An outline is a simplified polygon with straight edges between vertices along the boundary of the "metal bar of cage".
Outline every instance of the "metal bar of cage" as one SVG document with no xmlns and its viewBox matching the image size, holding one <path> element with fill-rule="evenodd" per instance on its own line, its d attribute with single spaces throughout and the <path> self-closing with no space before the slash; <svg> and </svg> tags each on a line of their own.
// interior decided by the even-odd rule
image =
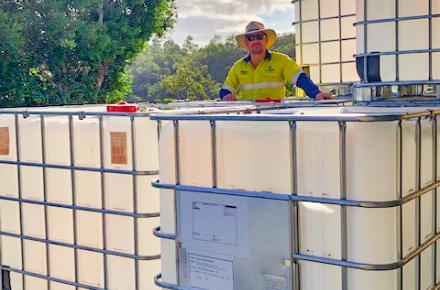
<svg viewBox="0 0 440 290">
<path fill-rule="evenodd" d="M 354 17 L 357 15 L 355 14 L 347 14 L 343 15 L 341 14 L 337 16 L 331 16 L 319 18 L 322 20 L 328 20 L 346 18 L 350 17 Z M 302 23 L 315 22 L 319 20 L 318 18 L 314 19 L 311 19 L 303 20 L 292 22 L 292 25 L 296 25 Z M 294 4 L 297 2 L 299 2 L 299 0 L 295 0 L 297 1 L 292 1 L 292 4 Z"/>
<path fill-rule="evenodd" d="M 0 160 L 0 164 L 19 165 L 31 167 L 49 168 L 54 169 L 62 169 L 66 170 L 85 171 L 92 172 L 111 173 L 119 174 L 134 175 L 138 175 L 142 176 L 149 175 L 158 175 L 159 171 L 157 170 L 148 171 L 128 170 L 119 169 L 99 168 L 89 167 L 70 165 L 65 165 L 45 163 L 29 162 L 12 161 L 6 160 Z"/>
<path fill-rule="evenodd" d="M 45 119 L 44 115 L 40 115 L 40 126 L 42 158 L 42 163 L 46 163 L 46 144 L 45 140 L 46 136 L 45 131 Z M 47 204 L 43 205 L 44 211 L 44 235 L 46 240 L 50 239 L 49 238 L 48 213 L 48 208 Z M 47 195 L 47 175 L 46 168 L 42 168 L 43 178 L 43 201 L 46 203 L 48 202 Z M 45 244 L 46 256 L 46 272 L 47 276 L 51 276 L 50 252 L 49 244 Z M 51 288 L 51 284 L 49 280 L 47 280 L 47 286 L 48 290 L 52 289 Z M 22 219 L 19 220 L 22 222 Z"/>
<path fill-rule="evenodd" d="M 69 138 L 70 163 L 71 166 L 74 166 L 75 162 L 74 145 L 74 135 L 73 120 L 73 116 L 68 116 Z M 76 188 L 76 175 L 73 169 L 70 171 L 71 179 L 72 201 L 72 205 L 76 205 L 77 201 Z M 77 214 L 77 210 L 73 209 L 73 241 L 74 245 L 78 245 L 78 235 Z M 79 268 L 78 249 L 74 249 L 74 258 L 75 270 L 74 268 L 75 283 L 79 283 L 79 275 L 78 270 Z M 76 286 L 76 290 L 79 288 Z"/>
</svg>

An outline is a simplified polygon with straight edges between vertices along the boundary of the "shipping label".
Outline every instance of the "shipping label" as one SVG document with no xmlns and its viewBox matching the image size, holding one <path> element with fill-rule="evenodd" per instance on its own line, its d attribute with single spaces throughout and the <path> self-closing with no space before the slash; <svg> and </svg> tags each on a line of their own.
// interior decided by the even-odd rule
<svg viewBox="0 0 440 290">
<path fill-rule="evenodd" d="M 237 206 L 229 204 L 213 203 L 202 202 L 194 201 L 192 205 L 192 217 L 193 222 L 192 237 L 193 239 L 229 245 L 238 245 L 238 211 Z"/>
<path fill-rule="evenodd" d="M 128 160 L 127 153 L 127 133 L 125 132 L 110 132 L 111 148 L 111 163 L 114 164 L 127 164 Z"/>
<path fill-rule="evenodd" d="M 0 155 L 9 155 L 10 153 L 10 145 L 9 128 L 7 127 L 0 127 Z"/>
<path fill-rule="evenodd" d="M 197 289 L 212 290 L 233 290 L 233 262 L 231 259 L 208 256 L 194 253 L 188 253 L 189 284 L 189 286 Z"/>
</svg>

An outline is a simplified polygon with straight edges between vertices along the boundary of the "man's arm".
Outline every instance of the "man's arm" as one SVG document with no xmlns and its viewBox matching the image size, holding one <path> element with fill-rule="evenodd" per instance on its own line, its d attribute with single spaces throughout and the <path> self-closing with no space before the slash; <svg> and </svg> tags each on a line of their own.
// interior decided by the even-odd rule
<svg viewBox="0 0 440 290">
<path fill-rule="evenodd" d="M 317 86 L 313 83 L 307 75 L 304 72 L 300 74 L 296 83 L 297 86 L 304 90 L 307 95 L 312 98 L 318 100 L 334 99 L 335 98 L 332 94 L 328 93 L 321 92 Z"/>
<path fill-rule="evenodd" d="M 231 94 L 233 93 L 227 89 L 223 88 L 221 88 L 219 94 L 220 98 L 224 101 L 235 101 L 236 99 L 235 94 Z"/>
<path fill-rule="evenodd" d="M 223 86 L 222 87 L 219 92 L 219 97 L 224 101 L 235 101 L 236 99 L 237 88 L 239 87 L 239 82 L 237 77 L 235 73 L 235 70 L 236 64 L 234 64 L 229 71 L 226 79 Z"/>
</svg>

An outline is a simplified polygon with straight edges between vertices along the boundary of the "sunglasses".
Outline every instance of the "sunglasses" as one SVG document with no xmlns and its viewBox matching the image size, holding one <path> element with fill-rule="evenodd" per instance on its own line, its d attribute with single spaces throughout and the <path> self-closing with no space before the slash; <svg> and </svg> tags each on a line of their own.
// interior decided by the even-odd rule
<svg viewBox="0 0 440 290">
<path fill-rule="evenodd" d="M 256 40 L 262 40 L 266 38 L 266 35 L 263 33 L 257 33 L 259 34 L 255 34 L 245 35 L 246 40 L 250 42 Z"/>
</svg>

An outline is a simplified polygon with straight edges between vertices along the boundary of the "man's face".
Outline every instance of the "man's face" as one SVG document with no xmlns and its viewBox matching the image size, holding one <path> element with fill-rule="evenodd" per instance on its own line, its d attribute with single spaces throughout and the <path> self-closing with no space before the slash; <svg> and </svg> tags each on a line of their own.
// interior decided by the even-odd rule
<svg viewBox="0 0 440 290">
<path fill-rule="evenodd" d="M 257 32 L 257 33 L 246 34 L 245 39 L 246 37 L 246 43 L 249 49 L 250 54 L 260 54 L 266 51 L 267 42 L 267 38 L 265 34 L 261 32 Z"/>
</svg>

